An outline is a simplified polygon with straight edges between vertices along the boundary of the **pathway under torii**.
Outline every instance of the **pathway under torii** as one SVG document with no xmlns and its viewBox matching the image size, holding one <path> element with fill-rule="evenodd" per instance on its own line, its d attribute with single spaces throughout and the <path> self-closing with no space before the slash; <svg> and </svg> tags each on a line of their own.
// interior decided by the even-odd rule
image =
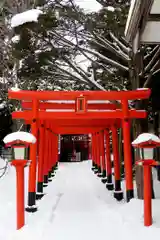
<svg viewBox="0 0 160 240">
<path fill-rule="evenodd" d="M 113 190 L 113 182 L 111 170 L 110 147 L 109 133 L 112 132 L 112 139 L 114 163 L 114 195 L 119 201 L 123 196 L 121 186 L 120 165 L 118 149 L 118 137 L 117 130 L 122 127 L 123 135 L 124 157 L 125 168 L 126 194 L 127 201 L 134 197 L 132 173 L 131 144 L 130 135 L 131 119 L 146 117 L 146 112 L 142 110 L 129 109 L 128 102 L 129 100 L 146 99 L 150 97 L 150 89 L 141 89 L 133 91 L 68 91 L 70 92 L 62 91 L 9 91 L 8 95 L 10 99 L 15 99 L 20 100 L 23 111 L 12 112 L 12 117 L 16 119 L 24 119 L 27 124 L 31 124 L 31 133 L 37 137 L 37 143 L 30 147 L 30 155 L 31 163 L 29 171 L 28 207 L 25 209 L 28 211 L 33 212 L 37 210 L 36 205 L 36 197 L 39 198 L 43 196 L 43 186 L 48 183 L 57 164 L 58 160 L 58 134 L 92 134 L 92 157 L 93 165 L 97 170 L 98 172 L 107 177 L 106 187 L 110 190 Z M 110 102 L 112 100 L 116 100 L 121 103 L 117 105 Z M 36 180 L 37 171 L 38 169 L 38 180 Z M 38 165 L 37 162 L 37 154 L 38 156 Z"/>
</svg>

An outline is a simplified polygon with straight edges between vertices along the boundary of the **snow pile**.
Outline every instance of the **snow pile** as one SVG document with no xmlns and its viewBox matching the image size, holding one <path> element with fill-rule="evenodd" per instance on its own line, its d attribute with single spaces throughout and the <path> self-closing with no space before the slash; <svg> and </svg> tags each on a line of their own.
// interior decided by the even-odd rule
<svg viewBox="0 0 160 240">
<path fill-rule="evenodd" d="M 37 22 L 38 20 L 39 15 L 44 13 L 41 10 L 37 9 L 32 9 L 27 11 L 14 15 L 11 20 L 11 27 L 14 28 L 24 24 L 28 22 Z"/>
<path fill-rule="evenodd" d="M 0 109 L 2 109 L 6 107 L 6 103 L 4 102 L 0 104 Z"/>
<path fill-rule="evenodd" d="M 115 11 L 115 8 L 113 6 L 109 6 L 105 8 L 108 9 L 106 10 L 113 12 Z"/>
<path fill-rule="evenodd" d="M 74 105 L 75 101 L 73 100 L 48 100 L 44 102 L 51 103 L 64 104 L 72 104 L 73 103 Z"/>
<path fill-rule="evenodd" d="M 87 161 L 80 163 L 60 163 L 59 168 L 53 181 L 49 183 L 47 188 L 45 188 L 45 195 L 41 201 L 37 201 L 38 211 L 34 214 L 25 212 L 26 224 L 20 231 L 16 231 L 16 176 L 15 169 L 9 166 L 8 173 L 0 182 L 1 197 L 0 200 L 0 210 L 1 214 L 0 235 L 1 239 L 6 240 L 26 240 L 30 239 L 41 240 L 46 240 L 51 238 L 54 228 L 54 240 L 74 239 L 79 240 L 86 240 L 90 239 L 95 240 L 108 237 L 113 240 L 121 239 L 126 240 L 143 240 L 141 239 L 149 240 L 153 238 L 158 239 L 160 232 L 160 210 L 159 206 L 160 202 L 160 192 L 159 183 L 157 180 L 157 172 L 153 172 L 154 183 L 156 199 L 152 200 L 152 205 L 153 209 L 152 213 L 153 219 L 153 224 L 151 227 L 147 228 L 143 226 L 143 200 L 133 199 L 128 203 L 124 201 L 118 202 L 112 197 L 113 193 L 106 191 L 106 187 L 95 176 L 90 169 L 91 169 L 91 162 Z M 28 173 L 29 169 L 25 167 L 25 202 L 27 202 L 28 182 Z"/>
<path fill-rule="evenodd" d="M 156 143 L 160 144 L 160 138 L 157 136 L 151 133 L 143 133 L 139 135 L 132 143 L 132 145 L 136 145 L 146 142 L 148 142 L 152 141 Z"/>
<path fill-rule="evenodd" d="M 86 1 L 82 0 L 76 0 L 75 2 L 78 6 L 79 4 L 79 7 L 84 9 L 87 13 L 97 12 L 101 10 L 102 9 L 102 5 L 95 0 L 84 0 Z"/>
<path fill-rule="evenodd" d="M 14 43 L 18 43 L 20 39 L 20 35 L 14 35 L 16 36 L 12 37 L 11 41 Z"/>
<path fill-rule="evenodd" d="M 46 112 L 75 112 L 75 110 L 73 109 L 46 109 Z"/>
<path fill-rule="evenodd" d="M 140 91 L 145 90 L 149 90 L 149 88 L 137 88 L 137 90 L 142 90 Z"/>
<path fill-rule="evenodd" d="M 27 132 L 19 131 L 20 132 L 15 132 L 7 135 L 3 140 L 3 141 L 5 144 L 10 143 L 14 141 L 22 141 L 30 143 L 34 143 L 36 142 L 36 138 L 32 134 Z"/>
<path fill-rule="evenodd" d="M 19 86 L 14 86 L 16 87 L 13 87 L 9 90 L 16 92 L 22 90 L 17 87 Z"/>
</svg>

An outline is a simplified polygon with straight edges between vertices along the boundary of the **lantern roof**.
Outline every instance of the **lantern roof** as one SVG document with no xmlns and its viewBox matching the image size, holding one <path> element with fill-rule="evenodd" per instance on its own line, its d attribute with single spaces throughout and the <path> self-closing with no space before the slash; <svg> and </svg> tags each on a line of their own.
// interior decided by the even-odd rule
<svg viewBox="0 0 160 240">
<path fill-rule="evenodd" d="M 28 143 L 30 143 L 34 144 L 36 141 L 36 139 L 34 135 L 30 133 L 22 131 L 18 131 L 7 135 L 3 140 L 4 143 L 6 144 L 11 143 L 16 141 L 20 141 Z"/>
<path fill-rule="evenodd" d="M 160 138 L 157 136 L 151 133 L 143 133 L 139 135 L 132 143 L 133 146 L 136 147 L 143 148 L 147 148 L 151 147 L 153 148 L 159 146 L 160 146 Z"/>
</svg>

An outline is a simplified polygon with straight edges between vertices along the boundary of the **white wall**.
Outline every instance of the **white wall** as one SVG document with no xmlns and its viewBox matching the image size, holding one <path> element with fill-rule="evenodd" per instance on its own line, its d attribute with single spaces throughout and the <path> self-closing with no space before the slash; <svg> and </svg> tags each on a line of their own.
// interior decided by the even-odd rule
<svg viewBox="0 0 160 240">
<path fill-rule="evenodd" d="M 160 0 L 154 0 L 151 10 L 151 12 L 149 13 L 154 14 L 160 14 Z"/>
<path fill-rule="evenodd" d="M 147 22 L 147 23 L 143 33 L 141 37 L 141 42 L 144 43 L 160 43 L 160 22 L 152 21 L 151 21 Z M 160 0 L 158 0 L 159 2 L 160 4 Z"/>
</svg>

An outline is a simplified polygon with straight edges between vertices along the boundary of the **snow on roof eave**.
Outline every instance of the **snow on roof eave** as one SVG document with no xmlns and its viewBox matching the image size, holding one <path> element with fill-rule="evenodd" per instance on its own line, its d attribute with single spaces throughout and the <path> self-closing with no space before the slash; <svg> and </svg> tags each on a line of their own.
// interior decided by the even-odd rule
<svg viewBox="0 0 160 240">
<path fill-rule="evenodd" d="M 138 13 L 139 13 L 140 9 L 141 3 L 143 0 L 131 0 L 131 5 L 130 7 L 128 16 L 126 24 L 125 31 L 124 33 L 126 38 L 128 42 L 130 42 L 134 31 L 135 29 L 136 24 L 137 26 L 138 21 L 137 21 L 139 17 L 140 17 Z"/>
<path fill-rule="evenodd" d="M 6 144 L 16 141 L 20 141 L 34 144 L 36 141 L 36 139 L 34 135 L 30 133 L 22 131 L 17 131 L 19 132 L 14 132 L 5 136 L 5 138 L 3 140 L 4 143 Z"/>
</svg>

